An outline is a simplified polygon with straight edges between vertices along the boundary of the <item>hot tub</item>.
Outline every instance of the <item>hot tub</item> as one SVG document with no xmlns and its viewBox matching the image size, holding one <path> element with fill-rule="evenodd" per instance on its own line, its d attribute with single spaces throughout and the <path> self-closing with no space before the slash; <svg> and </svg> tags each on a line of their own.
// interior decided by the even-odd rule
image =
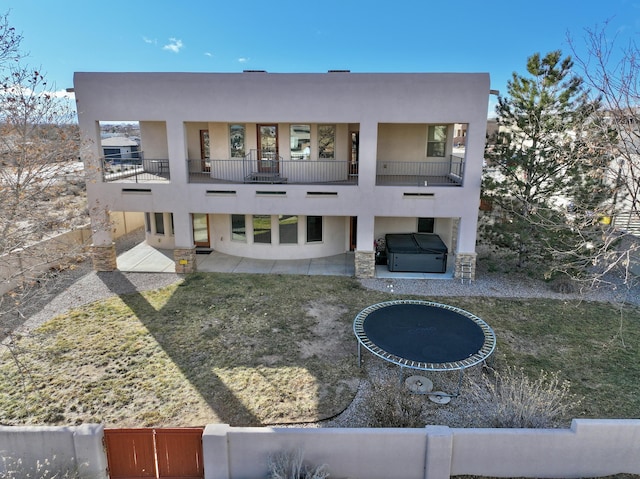
<svg viewBox="0 0 640 479">
<path fill-rule="evenodd" d="M 386 247 L 387 265 L 389 271 L 398 272 L 446 273 L 447 258 L 448 248 L 437 234 L 427 233 L 405 233 L 403 234 L 387 234 L 385 238 Z"/>
</svg>

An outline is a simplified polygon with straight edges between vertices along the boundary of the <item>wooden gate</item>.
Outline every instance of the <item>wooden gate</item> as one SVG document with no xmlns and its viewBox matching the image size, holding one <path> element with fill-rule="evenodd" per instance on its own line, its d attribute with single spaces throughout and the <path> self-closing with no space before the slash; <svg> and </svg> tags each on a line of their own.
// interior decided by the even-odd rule
<svg viewBox="0 0 640 479">
<path fill-rule="evenodd" d="M 202 440 L 203 428 L 143 428 L 139 429 L 105 429 L 104 433 L 110 479 L 163 478 L 178 478 L 187 479 L 204 477 L 202 450 Z"/>
</svg>

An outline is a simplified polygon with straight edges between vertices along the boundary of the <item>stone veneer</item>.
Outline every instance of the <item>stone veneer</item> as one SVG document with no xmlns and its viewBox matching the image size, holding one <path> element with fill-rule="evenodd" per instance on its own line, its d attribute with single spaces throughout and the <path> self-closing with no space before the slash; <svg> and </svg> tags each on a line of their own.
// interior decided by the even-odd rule
<svg viewBox="0 0 640 479">
<path fill-rule="evenodd" d="M 196 255 L 195 248 L 177 248 L 173 250 L 175 266 L 175 272 L 177 273 L 186 274 L 195 272 L 197 270 L 196 259 Z"/>
<path fill-rule="evenodd" d="M 117 257 L 115 243 L 110 244 L 112 245 L 102 246 L 91 245 L 91 253 L 94 271 L 102 272 L 117 271 Z"/>
<path fill-rule="evenodd" d="M 355 276 L 358 278 L 375 278 L 375 252 L 361 251 L 355 251 Z"/>
<path fill-rule="evenodd" d="M 455 266 L 454 277 L 460 279 L 462 278 L 462 264 L 468 262 L 471 264 L 471 275 L 470 279 L 475 281 L 476 263 L 476 259 L 477 255 L 474 251 L 473 253 L 457 253 L 455 259 Z"/>
</svg>

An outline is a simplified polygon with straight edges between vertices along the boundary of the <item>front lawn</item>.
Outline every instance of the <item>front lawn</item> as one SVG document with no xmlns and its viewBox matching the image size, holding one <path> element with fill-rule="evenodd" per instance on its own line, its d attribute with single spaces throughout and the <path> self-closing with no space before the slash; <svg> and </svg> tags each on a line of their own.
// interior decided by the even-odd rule
<svg viewBox="0 0 640 479">
<path fill-rule="evenodd" d="M 236 425 L 260 425 L 316 421 L 340 413 L 352 400 L 363 376 L 356 359 L 356 341 L 352 331 L 352 319 L 363 307 L 400 296 L 363 289 L 355 279 L 339 277 L 200 273 L 188 276 L 182 283 L 152 292 L 115 297 L 79 308 L 52 320 L 2 351 L 0 371 L 0 424 L 70 424 L 97 422 L 110 427 L 159 426 L 189 426 L 220 422 Z M 550 372 L 560 371 L 561 378 L 571 380 L 571 391 L 584 399 L 574 417 L 638 418 L 640 407 L 637 385 L 640 381 L 640 309 L 600 303 L 548 300 L 515 300 L 491 298 L 421 298 L 456 305 L 479 316 L 495 329 L 499 344 L 491 362 L 497 369 L 506 365 L 522 367 L 536 377 L 541 369 Z M 377 361 L 368 354 L 367 361 Z"/>
</svg>

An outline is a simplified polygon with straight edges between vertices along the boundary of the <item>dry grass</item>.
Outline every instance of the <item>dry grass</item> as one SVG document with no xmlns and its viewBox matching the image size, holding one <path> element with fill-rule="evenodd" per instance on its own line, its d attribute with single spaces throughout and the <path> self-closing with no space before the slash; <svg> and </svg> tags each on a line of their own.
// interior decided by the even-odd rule
<svg viewBox="0 0 640 479">
<path fill-rule="evenodd" d="M 193 426 L 220 421 L 235 425 L 259 425 L 316 421 L 339 413 L 351 403 L 363 376 L 356 363 L 356 343 L 352 330 L 352 319 L 365 306 L 399 296 L 365 290 L 351 278 L 228 274 L 194 274 L 178 285 L 151 292 L 117 297 L 85 306 L 51 321 L 12 345 L 13 358 L 4 347 L 0 369 L 0 424 L 73 424 L 97 422 L 113 427 L 134 426 Z M 558 381 L 569 381 L 571 394 L 583 398 L 580 408 L 559 419 L 566 421 L 571 417 L 636 417 L 640 404 L 636 386 L 640 381 L 640 309 L 627 307 L 617 310 L 609 304 L 547 300 L 512 300 L 489 298 L 439 298 L 483 317 L 496 331 L 499 345 L 490 365 L 500 372 L 508 366 L 522 369 L 529 378 L 537 378 L 541 370 L 557 374 Z M 427 402 L 421 418 L 422 423 L 458 426 L 479 426 L 479 403 L 467 392 L 474 377 L 481 383 L 482 369 L 468 371 L 461 396 L 444 407 Z M 432 376 L 436 389 L 451 390 L 444 375 Z M 366 364 L 382 362 L 365 354 Z M 398 369 L 388 368 L 396 379 Z"/>
</svg>

